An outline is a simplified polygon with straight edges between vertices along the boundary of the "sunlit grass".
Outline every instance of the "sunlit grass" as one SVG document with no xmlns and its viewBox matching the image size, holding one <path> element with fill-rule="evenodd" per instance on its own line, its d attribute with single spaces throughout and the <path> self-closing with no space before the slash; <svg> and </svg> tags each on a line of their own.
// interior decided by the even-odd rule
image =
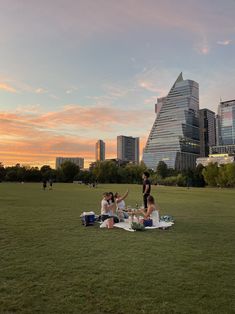
<svg viewBox="0 0 235 314">
<path fill-rule="evenodd" d="M 98 213 L 102 191 L 124 192 L 128 185 L 103 185 L 91 190 L 88 186 L 68 184 L 55 184 L 53 191 L 43 191 L 40 184 L 6 184 L 0 183 L 0 244 L 1 248 L 0 313 L 154 313 L 234 313 L 234 296 L 235 198 L 235 190 L 209 189 L 195 189 L 160 187 L 153 187 L 153 195 L 157 198 L 162 214 L 172 214 L 176 220 L 175 227 L 166 231 L 154 230 L 133 233 L 120 230 L 101 230 L 98 225 L 91 227 L 82 227 L 79 216 L 81 212 L 93 210 Z M 126 203 L 132 205 L 141 202 L 141 186 L 129 184 L 130 194 Z"/>
</svg>

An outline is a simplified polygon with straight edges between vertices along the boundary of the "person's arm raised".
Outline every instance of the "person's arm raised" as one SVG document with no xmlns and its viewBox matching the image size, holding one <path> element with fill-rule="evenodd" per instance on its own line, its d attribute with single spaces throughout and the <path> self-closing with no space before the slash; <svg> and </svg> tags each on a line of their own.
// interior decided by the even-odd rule
<svg viewBox="0 0 235 314">
<path fill-rule="evenodd" d="M 117 201 L 118 203 L 125 199 L 128 195 L 129 193 L 129 189 L 128 189 L 125 194 L 117 199 Z"/>
</svg>

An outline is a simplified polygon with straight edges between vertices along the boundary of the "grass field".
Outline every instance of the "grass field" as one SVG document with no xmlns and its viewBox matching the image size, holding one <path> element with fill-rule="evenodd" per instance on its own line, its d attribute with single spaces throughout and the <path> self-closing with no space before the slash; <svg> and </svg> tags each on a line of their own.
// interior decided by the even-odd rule
<svg viewBox="0 0 235 314">
<path fill-rule="evenodd" d="M 14 184 L 0 183 L 0 313 L 140 313 L 235 313 L 235 264 L 234 260 L 235 246 L 235 190 L 225 189 L 193 189 L 166 187 L 153 187 L 153 195 L 157 197 L 161 210 L 161 214 L 172 214 L 177 222 L 171 230 L 153 230 L 132 233 L 117 229 L 99 229 L 99 225 L 92 227 L 82 227 L 79 216 L 82 211 L 94 210 L 98 213 L 102 191 L 125 191 L 127 185 L 101 185 L 96 189 L 90 189 L 86 186 L 69 184 L 55 184 L 53 191 L 43 191 L 40 184 Z M 136 201 L 141 202 L 141 185 L 128 185 L 131 191 L 126 204 L 135 205 Z"/>
</svg>

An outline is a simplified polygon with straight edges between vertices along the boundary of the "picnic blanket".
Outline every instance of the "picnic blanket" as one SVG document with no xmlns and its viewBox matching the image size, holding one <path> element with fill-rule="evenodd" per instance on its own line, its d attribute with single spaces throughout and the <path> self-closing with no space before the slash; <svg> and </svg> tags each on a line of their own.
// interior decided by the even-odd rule
<svg viewBox="0 0 235 314">
<path fill-rule="evenodd" d="M 158 226 L 146 227 L 144 228 L 148 230 L 155 229 L 165 229 L 171 227 L 174 223 L 175 222 L 170 222 L 160 221 L 158 225 Z M 113 226 L 117 228 L 124 229 L 126 231 L 134 232 L 135 230 L 132 229 L 128 220 L 125 220 L 125 222 L 121 222 L 113 224 L 115 225 Z M 106 228 L 107 226 L 107 224 L 105 220 L 100 226 L 100 228 Z"/>
</svg>

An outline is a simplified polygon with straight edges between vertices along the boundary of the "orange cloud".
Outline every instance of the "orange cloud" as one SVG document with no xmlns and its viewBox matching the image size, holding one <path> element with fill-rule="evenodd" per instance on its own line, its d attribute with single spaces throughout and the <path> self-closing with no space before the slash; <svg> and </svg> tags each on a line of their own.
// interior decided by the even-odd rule
<svg viewBox="0 0 235 314">
<path fill-rule="evenodd" d="M 1 90 L 12 93 L 16 93 L 17 92 L 15 88 L 10 85 L 6 83 L 0 83 L 0 90 Z"/>
<path fill-rule="evenodd" d="M 0 113 L 0 122 L 2 127 L 0 133 L 1 138 L 0 147 L 0 160 L 3 164 L 26 163 L 33 165 L 41 165 L 46 163 L 54 166 L 55 157 L 59 156 L 70 157 L 84 157 L 87 162 L 94 160 L 95 156 L 95 143 L 100 136 L 99 132 L 103 132 L 102 137 L 106 143 L 106 158 L 116 158 L 116 136 L 110 139 L 110 131 L 115 127 L 118 131 L 117 135 L 127 133 L 123 131 L 130 126 L 143 125 L 143 116 L 146 116 L 147 123 L 149 113 L 145 110 L 123 110 L 104 107 L 85 107 L 78 105 L 65 106 L 60 112 L 49 112 L 45 114 L 41 114 L 38 112 L 33 113 L 21 112 L 4 112 Z M 97 137 L 93 137 L 97 132 Z"/>
</svg>

